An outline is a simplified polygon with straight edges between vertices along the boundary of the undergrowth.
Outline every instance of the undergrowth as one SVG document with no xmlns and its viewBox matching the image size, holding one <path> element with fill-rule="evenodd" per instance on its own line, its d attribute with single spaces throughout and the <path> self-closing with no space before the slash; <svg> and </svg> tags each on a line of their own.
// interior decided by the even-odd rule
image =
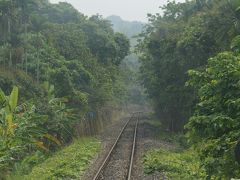
<svg viewBox="0 0 240 180">
<path fill-rule="evenodd" d="M 153 118 L 153 119 L 148 121 L 149 124 L 157 129 L 157 133 L 155 134 L 156 138 L 160 140 L 171 144 L 175 146 L 177 146 L 182 149 L 183 148 L 187 148 L 189 147 L 189 143 L 188 145 L 187 140 L 183 133 L 177 133 L 169 131 L 164 128 L 163 127 L 161 121 L 158 120 Z"/>
<path fill-rule="evenodd" d="M 67 147 L 57 153 L 40 164 L 35 166 L 30 174 L 23 177 L 14 177 L 10 179 L 36 180 L 45 180 L 49 179 L 53 180 L 70 179 L 79 179 L 87 168 L 89 164 L 92 159 L 96 154 L 100 148 L 100 144 L 96 139 L 90 138 L 84 138 L 86 139 L 77 140 L 73 143 Z"/>
<path fill-rule="evenodd" d="M 169 144 L 171 148 L 169 151 L 169 147 L 161 147 L 161 149 L 156 149 L 148 151 L 143 157 L 143 161 L 145 174 L 152 174 L 158 172 L 162 173 L 165 176 L 170 179 L 182 179 L 186 180 L 199 179 L 204 179 L 206 176 L 205 172 L 200 165 L 200 161 L 196 155 L 193 149 L 188 146 L 186 139 L 183 134 L 179 134 L 168 132 L 164 130 L 159 122 L 155 120 L 152 120 L 148 123 L 158 128 L 159 130 L 156 135 L 159 140 Z"/>
<path fill-rule="evenodd" d="M 190 150 L 179 151 L 175 152 L 176 151 L 170 151 L 163 149 L 159 150 L 153 150 L 147 153 L 144 158 L 144 163 L 145 173 L 148 174 L 154 173 L 155 171 L 163 173 L 166 176 L 171 179 L 185 179 L 183 180 L 190 179 L 204 179 L 205 175 L 205 172 L 200 167 L 199 159 L 194 155 L 194 151 Z"/>
</svg>

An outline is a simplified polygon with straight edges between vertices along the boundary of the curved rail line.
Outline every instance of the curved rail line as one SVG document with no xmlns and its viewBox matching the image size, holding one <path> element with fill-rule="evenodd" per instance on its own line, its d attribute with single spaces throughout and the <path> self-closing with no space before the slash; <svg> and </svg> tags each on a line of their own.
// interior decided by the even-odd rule
<svg viewBox="0 0 240 180">
<path fill-rule="evenodd" d="M 125 124 L 121 130 L 117 138 L 107 155 L 102 164 L 98 170 L 96 174 L 93 179 L 94 180 L 98 180 L 100 177 L 102 172 L 104 172 L 104 170 L 108 164 L 108 163 L 110 159 L 113 154 L 114 149 L 118 148 L 117 147 L 117 145 L 123 133 L 130 121 L 134 119 L 136 117 L 133 115 L 137 114 L 137 119 L 134 130 L 134 134 L 131 152 L 130 161 L 128 168 L 128 171 L 127 178 L 125 179 L 130 180 L 131 178 L 132 171 L 133 167 L 133 164 L 135 152 L 136 145 L 137 131 L 139 119 L 139 113 L 141 112 L 135 112 L 137 113 L 133 113 L 131 117 Z"/>
</svg>

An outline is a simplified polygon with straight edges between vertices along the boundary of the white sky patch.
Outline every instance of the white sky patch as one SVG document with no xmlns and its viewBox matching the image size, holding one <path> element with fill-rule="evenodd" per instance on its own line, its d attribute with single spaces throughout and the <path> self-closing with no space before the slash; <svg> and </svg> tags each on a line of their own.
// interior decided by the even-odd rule
<svg viewBox="0 0 240 180">
<path fill-rule="evenodd" d="M 50 2 L 55 3 L 62 1 L 60 2 L 67 2 L 71 4 L 77 9 L 84 14 L 89 16 L 97 14 L 103 15 L 103 17 L 106 17 L 112 15 L 116 15 L 120 16 L 125 20 L 133 21 L 134 20 L 140 21 L 147 22 L 147 14 L 149 13 L 156 14 L 154 13 L 159 13 L 160 11 L 159 7 L 167 3 L 167 0 L 50 0 Z M 186 0 L 176 0 L 179 2 L 183 2 Z"/>
</svg>

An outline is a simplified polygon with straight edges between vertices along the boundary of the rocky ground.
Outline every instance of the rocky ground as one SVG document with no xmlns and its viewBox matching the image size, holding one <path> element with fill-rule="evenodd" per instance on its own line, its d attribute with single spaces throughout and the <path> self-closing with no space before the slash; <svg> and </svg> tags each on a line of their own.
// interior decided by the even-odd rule
<svg viewBox="0 0 240 180">
<path fill-rule="evenodd" d="M 98 170 L 98 169 L 101 165 L 104 159 L 107 155 L 109 151 L 114 143 L 117 137 L 121 130 L 121 129 L 130 117 L 130 115 L 129 115 L 114 122 L 110 125 L 106 127 L 105 128 L 97 137 L 102 143 L 101 151 L 99 153 L 93 161 L 83 178 L 83 180 L 93 180 L 94 176 Z"/>
</svg>

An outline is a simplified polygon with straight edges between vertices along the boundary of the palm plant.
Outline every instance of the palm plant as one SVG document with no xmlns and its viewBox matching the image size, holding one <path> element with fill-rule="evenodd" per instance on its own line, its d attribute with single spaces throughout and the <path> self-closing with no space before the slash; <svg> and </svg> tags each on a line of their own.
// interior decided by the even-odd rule
<svg viewBox="0 0 240 180">
<path fill-rule="evenodd" d="M 14 132 L 15 126 L 13 123 L 13 116 L 15 109 L 17 105 L 18 99 L 18 89 L 17 87 L 13 87 L 13 89 L 10 95 L 11 96 L 6 96 L 2 90 L 0 88 L 0 103 L 2 107 L 0 113 L 5 120 L 5 130 L 4 128 L 0 126 L 0 133 L 3 135 L 14 135 Z"/>
<path fill-rule="evenodd" d="M 49 147 L 55 145 L 61 146 L 61 142 L 54 136 L 48 133 L 50 128 L 46 128 L 49 123 L 49 116 L 40 114 L 36 112 L 36 107 L 33 103 L 29 102 L 24 103 L 20 105 L 17 105 L 18 99 L 18 88 L 14 86 L 11 93 L 8 97 L 0 88 L 0 174 L 6 171 L 11 171 L 10 167 L 13 167 L 13 164 L 20 161 L 25 157 L 33 152 L 33 150 L 40 149 L 45 151 L 49 151 Z M 1 174 L 0 177 L 1 180 Z"/>
</svg>

